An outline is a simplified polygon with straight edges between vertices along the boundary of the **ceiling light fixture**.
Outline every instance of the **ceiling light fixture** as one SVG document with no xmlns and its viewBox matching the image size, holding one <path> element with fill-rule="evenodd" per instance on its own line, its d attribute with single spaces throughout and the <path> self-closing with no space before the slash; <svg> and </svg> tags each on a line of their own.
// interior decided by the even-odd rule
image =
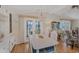
<svg viewBox="0 0 79 59">
<path fill-rule="evenodd" d="M 73 5 L 72 8 L 79 8 L 79 5 Z"/>
<path fill-rule="evenodd" d="M 1 9 L 1 4 L 0 7 Z"/>
</svg>

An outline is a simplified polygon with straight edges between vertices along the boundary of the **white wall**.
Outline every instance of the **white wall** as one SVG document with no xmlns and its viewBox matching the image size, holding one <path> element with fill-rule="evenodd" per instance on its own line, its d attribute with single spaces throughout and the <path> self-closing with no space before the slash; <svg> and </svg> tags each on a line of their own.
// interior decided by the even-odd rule
<svg viewBox="0 0 79 59">
<path fill-rule="evenodd" d="M 20 42 L 20 24 L 19 17 L 16 13 L 12 12 L 12 32 L 15 37 L 16 41 L 16 44 L 19 44 Z"/>
<path fill-rule="evenodd" d="M 23 18 L 19 18 L 20 23 L 19 27 L 20 25 L 20 33 L 19 31 L 20 36 L 19 39 L 20 37 L 19 42 L 20 43 L 24 43 L 24 19 Z"/>
</svg>

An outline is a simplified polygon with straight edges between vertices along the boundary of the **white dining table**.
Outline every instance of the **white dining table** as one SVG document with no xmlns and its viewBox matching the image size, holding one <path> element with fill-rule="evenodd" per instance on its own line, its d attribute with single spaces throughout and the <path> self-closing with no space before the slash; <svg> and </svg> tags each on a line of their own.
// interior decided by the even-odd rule
<svg viewBox="0 0 79 59">
<path fill-rule="evenodd" d="M 31 40 L 31 44 L 34 49 L 35 49 L 37 53 L 39 53 L 39 49 L 45 48 L 48 47 L 53 46 L 58 42 L 56 42 L 50 38 L 44 37 L 45 38 L 36 37 L 31 38 L 34 40 Z"/>
</svg>

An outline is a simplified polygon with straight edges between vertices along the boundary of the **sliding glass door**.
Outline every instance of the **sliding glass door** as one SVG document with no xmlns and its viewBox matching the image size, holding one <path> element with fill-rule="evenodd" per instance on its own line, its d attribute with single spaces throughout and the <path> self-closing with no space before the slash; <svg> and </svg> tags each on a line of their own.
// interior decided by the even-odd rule
<svg viewBox="0 0 79 59">
<path fill-rule="evenodd" d="M 36 20 L 35 22 L 35 20 L 31 21 L 33 20 L 29 20 L 26 22 L 26 26 L 27 30 L 26 28 L 27 32 L 27 37 L 28 37 L 33 34 L 40 34 L 40 21 Z"/>
<path fill-rule="evenodd" d="M 33 21 L 31 20 L 27 21 L 26 24 L 27 28 L 26 26 L 27 30 L 27 37 L 30 37 L 28 36 L 33 34 Z"/>
</svg>

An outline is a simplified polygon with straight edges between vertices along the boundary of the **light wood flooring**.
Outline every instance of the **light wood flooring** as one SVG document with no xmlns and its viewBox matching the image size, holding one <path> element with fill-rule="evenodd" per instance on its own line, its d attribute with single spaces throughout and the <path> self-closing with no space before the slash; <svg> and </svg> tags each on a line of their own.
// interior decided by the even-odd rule
<svg viewBox="0 0 79 59">
<path fill-rule="evenodd" d="M 58 45 L 56 45 L 56 53 L 78 53 L 79 52 L 79 48 L 74 47 L 72 50 L 70 47 L 65 47 L 65 46 L 62 41 L 61 42 L 60 40 Z M 31 53 L 31 49 L 29 48 L 29 44 L 28 43 L 25 43 L 16 45 L 15 46 L 12 51 L 12 53 Z"/>
</svg>

